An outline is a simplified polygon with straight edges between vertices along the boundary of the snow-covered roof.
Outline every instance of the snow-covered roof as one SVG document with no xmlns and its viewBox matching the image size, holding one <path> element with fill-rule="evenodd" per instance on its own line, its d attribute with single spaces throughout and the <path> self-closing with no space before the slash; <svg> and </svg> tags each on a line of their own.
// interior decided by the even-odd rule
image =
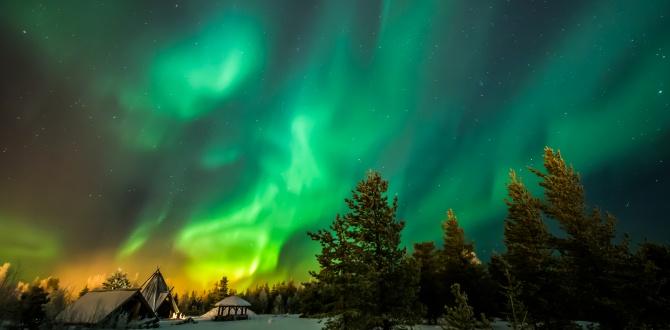
<svg viewBox="0 0 670 330">
<path fill-rule="evenodd" d="M 237 296 L 229 296 L 216 303 L 215 306 L 229 306 L 246 307 L 250 307 L 251 305 L 249 302 Z"/>
<path fill-rule="evenodd" d="M 146 301 L 140 293 L 138 289 L 121 289 L 117 290 L 94 290 L 87 293 L 57 316 L 57 320 L 64 323 L 79 324 L 95 324 L 99 323 L 122 306 L 128 301 L 136 298 L 145 306 L 150 310 L 150 307 Z"/>
</svg>

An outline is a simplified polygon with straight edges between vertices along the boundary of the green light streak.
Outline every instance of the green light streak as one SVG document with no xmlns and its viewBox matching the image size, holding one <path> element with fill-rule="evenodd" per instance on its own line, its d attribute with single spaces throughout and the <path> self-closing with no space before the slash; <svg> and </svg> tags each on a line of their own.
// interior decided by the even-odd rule
<svg viewBox="0 0 670 330">
<path fill-rule="evenodd" d="M 9 2 L 0 5 L 5 30 L 42 65 L 51 84 L 71 84 L 72 94 L 85 100 L 89 107 L 66 112 L 97 136 L 77 136 L 82 139 L 96 139 L 95 170 L 114 166 L 128 173 L 128 187 L 140 180 L 147 197 L 135 205 L 122 198 L 104 202 L 115 211 L 131 204 L 127 213 L 112 214 L 129 227 L 111 249 L 118 262 L 147 261 L 152 264 L 157 255 L 167 255 L 184 270 L 185 283 L 207 285 L 225 274 L 242 286 L 257 280 L 306 277 L 306 271 L 314 266 L 314 246 L 303 233 L 326 226 L 344 207 L 342 200 L 369 168 L 380 170 L 400 198 L 400 216 L 407 221 L 403 241 L 440 240 L 439 226 L 448 207 L 457 210 L 465 230 L 479 242 L 500 242 L 506 177 L 510 166 L 523 175 L 525 165 L 539 166 L 541 150 L 546 144 L 559 149 L 585 176 L 613 166 L 625 172 L 628 158 L 662 157 L 662 151 L 649 150 L 668 134 L 669 44 L 660 14 L 670 11 L 668 2 L 612 2 L 603 0 L 590 3 L 550 22 L 529 22 L 538 33 L 523 31 L 515 24 L 526 19 L 511 3 L 463 4 L 441 1 L 404 2 L 384 1 L 372 9 L 347 1 L 324 2 L 287 19 L 284 5 L 243 1 L 233 5 L 201 2 L 190 6 L 137 10 L 139 4 L 83 2 L 46 6 L 37 2 Z M 61 258 L 74 233 L 44 240 L 48 232 L 32 233 L 33 225 L 3 221 L 0 236 L 0 255 L 37 260 Z M 101 189 L 117 186 L 100 178 Z M 1 240 L 16 240 L 16 244 L 2 244 Z"/>
</svg>

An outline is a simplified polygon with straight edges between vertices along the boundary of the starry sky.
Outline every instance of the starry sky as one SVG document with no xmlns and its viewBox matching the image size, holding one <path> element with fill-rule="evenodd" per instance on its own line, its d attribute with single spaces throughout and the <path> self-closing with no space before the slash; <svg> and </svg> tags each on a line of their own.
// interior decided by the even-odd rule
<svg viewBox="0 0 670 330">
<path fill-rule="evenodd" d="M 305 233 L 328 225 L 337 213 L 346 211 L 343 200 L 369 169 L 378 169 L 390 182 L 390 194 L 399 196 L 399 216 L 406 221 L 403 243 L 441 239 L 440 224 L 448 208 L 453 208 L 483 257 L 502 250 L 505 186 L 509 168 L 517 169 L 529 185 L 536 186 L 525 166 L 540 166 L 543 146 L 556 147 L 581 172 L 589 200 L 619 217 L 619 229 L 635 238 L 668 242 L 670 131 L 670 1 L 579 0 L 545 1 L 247 1 L 0 1 L 0 261 L 12 262 L 25 277 L 55 275 L 76 286 L 119 267 L 142 278 L 158 265 L 179 288 L 202 288 L 225 273 L 240 288 L 258 281 L 305 280 L 319 247 Z"/>
</svg>

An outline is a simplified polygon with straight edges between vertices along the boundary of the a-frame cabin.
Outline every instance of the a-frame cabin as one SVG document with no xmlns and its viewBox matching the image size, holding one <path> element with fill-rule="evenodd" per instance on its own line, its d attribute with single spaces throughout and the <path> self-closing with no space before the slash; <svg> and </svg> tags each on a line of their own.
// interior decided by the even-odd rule
<svg viewBox="0 0 670 330">
<path fill-rule="evenodd" d="M 171 290 L 168 286 L 162 274 L 158 268 L 145 283 L 141 286 L 141 292 L 157 316 L 161 318 L 170 318 L 180 313 L 176 303 L 171 293 Z"/>
</svg>

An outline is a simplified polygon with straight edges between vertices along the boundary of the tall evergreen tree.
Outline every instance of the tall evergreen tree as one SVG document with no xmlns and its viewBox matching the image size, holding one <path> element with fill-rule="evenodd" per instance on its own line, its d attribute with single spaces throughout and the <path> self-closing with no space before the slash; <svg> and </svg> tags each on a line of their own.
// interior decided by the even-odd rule
<svg viewBox="0 0 670 330">
<path fill-rule="evenodd" d="M 418 289 L 418 279 L 416 266 L 406 254 L 406 250 L 400 247 L 400 233 L 405 224 L 396 218 L 398 203 L 396 196 L 389 205 L 387 194 L 388 182 L 382 179 L 379 173 L 371 171 L 363 181 L 359 182 L 352 194 L 352 198 L 345 201 L 350 211 L 342 216 L 337 215 L 329 230 L 322 230 L 308 234 L 312 239 L 320 242 L 322 249 L 316 258 L 321 267 L 320 273 L 310 272 L 315 279 L 333 288 L 338 301 L 333 305 L 333 318 L 326 323 L 328 329 L 370 329 L 374 328 L 391 329 L 399 325 L 412 324 L 416 321 L 416 296 Z"/>
<path fill-rule="evenodd" d="M 444 243 L 443 254 L 447 264 L 463 268 L 471 264 L 474 260 L 474 244 L 466 242 L 464 231 L 459 225 L 457 218 L 453 210 L 449 209 L 447 213 L 447 219 L 442 223 L 443 233 L 443 245 Z"/>
<path fill-rule="evenodd" d="M 515 172 L 511 170 L 509 175 L 510 181 L 507 187 L 509 199 L 505 200 L 508 212 L 504 225 L 504 242 L 507 248 L 505 258 L 518 273 L 529 272 L 531 277 L 551 258 L 551 247 L 549 243 L 550 236 L 546 226 L 542 220 L 540 207 L 541 203 L 538 199 L 533 197 L 518 178 Z"/>
<path fill-rule="evenodd" d="M 229 295 L 228 278 L 224 275 L 215 285 L 210 294 L 211 296 L 211 300 L 215 303 L 223 299 Z"/>
<path fill-rule="evenodd" d="M 551 236 L 542 218 L 540 200 L 532 196 L 513 170 L 509 174 L 510 181 L 507 186 L 508 198 L 504 201 L 507 205 L 508 213 L 504 223 L 504 242 L 508 251 L 502 256 L 506 272 L 523 283 L 523 290 L 518 287 L 519 294 L 528 307 L 531 316 L 547 324 L 554 318 L 560 315 L 555 307 L 557 302 L 561 301 L 556 274 L 556 261 L 552 254 Z M 534 321 L 531 317 L 528 321 Z"/>
<path fill-rule="evenodd" d="M 615 243 L 616 231 L 614 217 L 597 209 L 589 210 L 585 201 L 585 193 L 578 174 L 572 166 L 568 166 L 560 154 L 547 147 L 544 151 L 544 172 L 536 169 L 529 169 L 540 178 L 540 185 L 544 191 L 544 200 L 534 199 L 512 171 L 509 184 L 508 215 L 505 221 L 505 243 L 508 250 L 503 257 L 509 264 L 511 274 L 521 282 L 521 296 L 535 321 L 541 321 L 544 327 L 562 327 L 576 319 L 595 321 L 605 328 L 620 328 L 634 324 L 641 314 L 629 302 L 641 288 L 636 283 L 641 275 L 634 265 L 639 259 L 630 253 L 627 235 L 620 243 Z M 548 232 L 543 222 L 544 218 L 555 221 L 561 232 L 554 235 Z M 643 298 L 636 305 L 646 305 Z"/>
<path fill-rule="evenodd" d="M 441 251 L 443 282 L 444 290 L 440 293 L 444 296 L 449 294 L 446 289 L 457 283 L 469 294 L 472 305 L 477 312 L 493 313 L 496 308 L 490 298 L 496 291 L 495 286 L 491 280 L 486 268 L 476 256 L 474 243 L 467 240 L 464 231 L 459 224 L 458 218 L 453 210 L 449 209 L 447 213 L 447 219 L 442 223 L 443 233 L 443 250 Z"/>
<path fill-rule="evenodd" d="M 544 153 L 544 165 L 546 173 L 531 169 L 541 180 L 540 186 L 544 188 L 545 201 L 541 206 L 542 211 L 549 217 L 555 220 L 566 235 L 565 237 L 552 237 L 554 245 L 561 256 L 559 266 L 559 279 L 564 283 L 563 296 L 569 298 L 565 305 L 574 309 L 566 311 L 575 318 L 597 321 L 604 326 L 620 324 L 624 321 L 617 317 L 622 314 L 617 310 L 614 293 L 617 285 L 617 264 L 625 263 L 629 256 L 627 239 L 618 245 L 613 242 L 615 235 L 615 218 L 609 214 L 603 215 L 598 209 L 588 210 L 586 205 L 584 190 L 579 177 L 573 167 L 566 164 L 559 151 L 555 152 L 546 146 Z"/>
</svg>

